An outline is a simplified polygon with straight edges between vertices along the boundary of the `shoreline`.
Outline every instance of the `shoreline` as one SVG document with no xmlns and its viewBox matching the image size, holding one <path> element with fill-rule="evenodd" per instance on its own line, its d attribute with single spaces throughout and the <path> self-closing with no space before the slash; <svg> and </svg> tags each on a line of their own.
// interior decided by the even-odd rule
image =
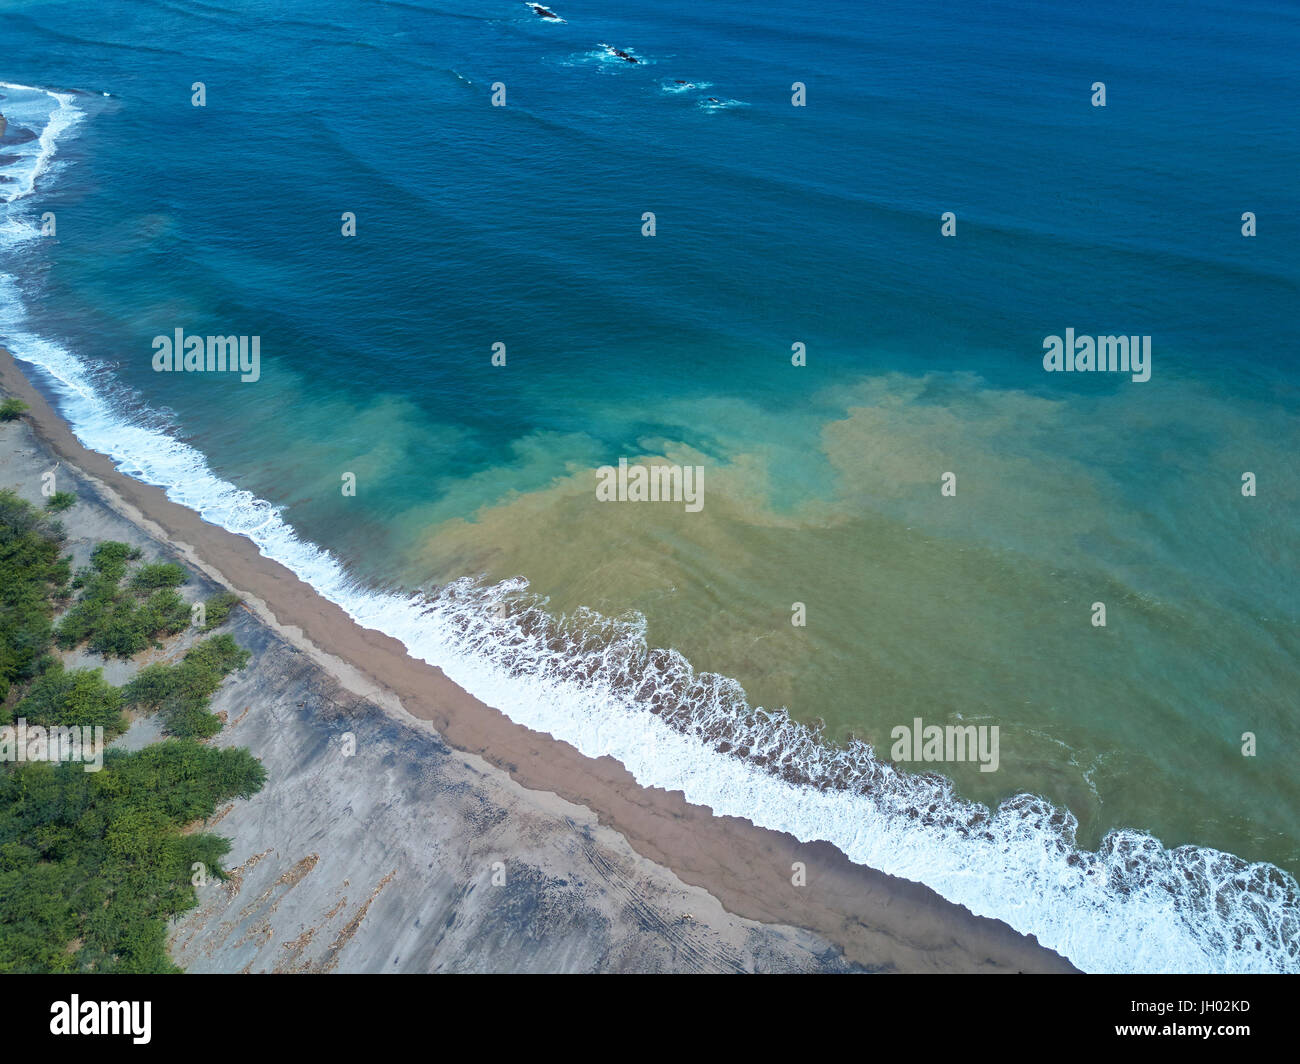
<svg viewBox="0 0 1300 1064">
<path fill-rule="evenodd" d="M 205 521 L 196 513 L 168 500 L 163 490 L 125 477 L 106 456 L 87 450 L 7 351 L 0 347 L 0 387 L 29 404 L 25 418 L 40 443 L 97 488 L 106 504 L 130 523 L 165 543 L 211 580 L 242 593 L 248 608 L 276 635 L 306 655 L 348 691 L 398 717 L 430 727 L 452 748 L 479 757 L 527 792 L 556 797 L 589 810 L 600 823 L 622 837 L 636 854 L 715 898 L 725 911 L 744 920 L 809 930 L 842 951 L 845 961 L 874 970 L 945 972 L 1075 972 L 1070 962 L 999 921 L 975 915 L 924 886 L 854 864 L 829 842 L 810 843 L 687 803 L 681 793 L 643 787 L 613 758 L 590 759 L 566 743 L 523 727 L 461 689 L 436 667 L 411 658 L 398 640 L 361 626 L 282 565 L 262 556 L 251 541 Z M 801 861 L 807 866 L 807 885 L 791 885 L 791 865 Z"/>
</svg>

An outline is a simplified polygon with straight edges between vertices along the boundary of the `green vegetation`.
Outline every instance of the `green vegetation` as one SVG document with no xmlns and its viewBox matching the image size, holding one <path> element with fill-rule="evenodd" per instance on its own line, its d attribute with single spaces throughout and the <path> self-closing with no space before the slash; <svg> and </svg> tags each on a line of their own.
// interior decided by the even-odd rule
<svg viewBox="0 0 1300 1064">
<path fill-rule="evenodd" d="M 18 398 L 8 398 L 0 402 L 0 422 L 10 422 L 19 418 L 28 408 L 27 404 Z"/>
<path fill-rule="evenodd" d="M 142 566 L 133 576 L 130 585 L 135 592 L 148 592 L 179 587 L 186 581 L 186 574 L 182 567 L 174 563 L 158 563 Z"/>
<path fill-rule="evenodd" d="M 182 826 L 212 815 L 220 801 L 253 795 L 264 783 L 264 768 L 244 749 L 214 749 L 195 742 L 172 740 L 129 754 L 110 752 L 100 773 L 86 773 L 80 764 L 25 763 L 0 771 L 0 972 L 177 972 L 166 951 L 166 920 L 192 907 L 198 901 L 191 881 L 195 863 L 224 879 L 220 863 L 230 847 L 228 841 L 210 833 L 182 834 Z"/>
<path fill-rule="evenodd" d="M 12 684 L 28 680 L 39 671 L 39 664 L 50 649 L 52 634 L 53 597 L 66 591 L 70 567 L 66 558 L 61 557 L 61 538 L 42 514 L 11 491 L 1 490 L 0 495 L 0 703 L 7 698 Z"/>
<path fill-rule="evenodd" d="M 0 973 L 83 972 L 176 972 L 166 950 L 167 920 L 195 905 L 193 879 L 197 865 L 220 879 L 228 841 L 210 833 L 185 833 L 184 827 L 212 815 L 223 800 L 254 795 L 266 779 L 263 767 L 244 749 L 212 749 L 188 737 L 154 744 L 138 752 L 106 752 L 101 772 L 87 772 L 81 763 L 0 763 Z M 209 735 L 220 726 L 206 704 L 227 673 L 246 664 L 249 655 L 228 635 L 213 636 L 193 648 L 177 666 L 151 665 L 121 690 L 105 682 L 101 669 L 67 669 L 49 652 L 56 633 L 51 621 L 56 603 L 72 595 L 60 526 L 11 492 L 0 491 L 0 726 L 21 716 L 31 725 L 102 726 L 108 738 L 124 729 L 123 705 L 163 710 L 172 735 Z M 150 639 L 187 608 L 174 590 L 186 577 L 179 565 L 141 565 L 123 590 L 120 585 L 139 554 L 123 543 L 98 544 L 89 565 L 72 583 L 83 592 L 57 627 L 60 645 L 117 645 L 108 634 L 148 632 Z"/>
<path fill-rule="evenodd" d="M 77 495 L 73 492 L 69 492 L 59 491 L 50 496 L 45 505 L 47 510 L 58 513 L 69 509 L 77 502 Z"/>
<path fill-rule="evenodd" d="M 206 622 L 201 630 L 207 632 L 212 630 L 224 622 L 234 607 L 242 603 L 241 597 L 233 592 L 220 592 L 205 601 Z"/>
<path fill-rule="evenodd" d="M 8 720 L 25 719 L 29 724 L 46 726 L 61 725 L 68 726 L 103 727 L 106 739 L 110 739 L 125 730 L 127 722 L 122 713 L 123 692 L 104 681 L 101 669 L 81 669 L 67 670 L 55 659 L 32 684 L 25 695 L 8 715 Z"/>
<path fill-rule="evenodd" d="M 98 545 L 92 554 L 90 567 L 78 571 L 71 584 L 81 590 L 81 596 L 56 627 L 54 635 L 59 647 L 71 649 L 87 641 L 92 650 L 106 657 L 129 658 L 151 646 L 160 646 L 159 636 L 179 634 L 190 622 L 190 607 L 174 589 L 186 580 L 184 569 L 172 562 L 140 566 L 132 576 L 127 588 L 120 587 L 131 561 L 138 559 L 140 552 L 123 543 L 108 541 Z"/>
<path fill-rule="evenodd" d="M 163 713 L 165 731 L 170 735 L 182 738 L 206 738 L 220 729 L 220 720 L 206 709 L 207 703 L 229 672 L 243 668 L 250 656 L 228 633 L 209 638 L 191 649 L 180 663 L 173 665 L 158 663 L 144 667 L 121 691 L 126 704 Z"/>
</svg>

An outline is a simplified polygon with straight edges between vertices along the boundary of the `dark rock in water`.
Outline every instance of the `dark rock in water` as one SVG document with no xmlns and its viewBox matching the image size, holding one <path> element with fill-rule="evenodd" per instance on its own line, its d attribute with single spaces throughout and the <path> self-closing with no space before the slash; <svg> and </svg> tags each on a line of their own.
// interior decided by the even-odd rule
<svg viewBox="0 0 1300 1064">
<path fill-rule="evenodd" d="M 6 133 L 0 131 L 0 145 L 11 146 L 22 144 L 37 139 L 37 135 L 33 130 L 21 128 Z"/>
<path fill-rule="evenodd" d="M 598 42 L 598 46 L 605 49 L 606 53 L 630 63 L 640 63 L 641 61 L 626 51 L 612 46 L 604 42 Z"/>
</svg>

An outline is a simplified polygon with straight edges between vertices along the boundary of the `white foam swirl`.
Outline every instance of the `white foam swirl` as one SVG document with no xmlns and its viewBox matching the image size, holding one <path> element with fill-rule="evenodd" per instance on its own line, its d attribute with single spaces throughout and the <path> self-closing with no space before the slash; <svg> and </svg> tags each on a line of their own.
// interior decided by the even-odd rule
<svg viewBox="0 0 1300 1064">
<path fill-rule="evenodd" d="M 30 148 L 26 145 L 11 146 L 0 153 L 18 155 L 19 159 L 5 168 L 4 173 L 14 179 L 14 187 L 6 193 L 4 202 L 11 203 L 31 194 L 38 180 L 49 166 L 56 153 L 59 140 L 83 119 L 84 113 L 76 105 L 74 95 L 0 81 L 0 88 L 14 91 L 22 95 L 17 99 L 7 99 L 1 112 L 5 114 L 10 129 L 41 127 L 41 132 Z"/>
</svg>

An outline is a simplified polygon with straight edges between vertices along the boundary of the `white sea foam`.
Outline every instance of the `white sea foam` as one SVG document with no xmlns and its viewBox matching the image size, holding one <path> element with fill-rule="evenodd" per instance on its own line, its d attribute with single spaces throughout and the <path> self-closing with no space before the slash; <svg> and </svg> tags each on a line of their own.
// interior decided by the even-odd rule
<svg viewBox="0 0 1300 1064">
<path fill-rule="evenodd" d="M 4 186 L 6 204 L 31 194 L 37 181 L 50 165 L 55 155 L 59 139 L 85 116 L 76 105 L 74 95 L 4 82 L 0 82 L 0 90 L 10 90 L 11 94 L 4 102 L 3 112 L 8 122 L 10 132 L 23 128 L 42 130 L 37 140 L 6 148 L 0 154 L 19 155 L 19 160 L 4 168 L 3 173 L 14 179 L 14 186 Z"/>
<path fill-rule="evenodd" d="M 747 102 L 735 99 L 711 98 L 707 98 L 699 101 L 700 108 L 711 113 L 723 110 L 750 106 Z"/>
<path fill-rule="evenodd" d="M 670 94 L 679 94 L 692 91 L 702 91 L 712 87 L 712 83 L 708 82 L 697 82 L 683 81 L 680 83 L 674 80 L 663 82 L 661 86 L 663 91 Z"/>
<path fill-rule="evenodd" d="M 999 918 L 1092 972 L 1300 971 L 1300 886 L 1281 869 L 1201 847 L 1167 848 L 1139 831 L 1113 831 L 1095 853 L 1076 849 L 1074 816 L 1033 795 L 1016 795 L 993 810 L 958 798 L 946 779 L 901 773 L 861 742 L 839 751 L 783 712 L 750 708 L 739 685 L 721 676 L 697 673 L 678 652 L 648 648 L 643 618 L 608 619 L 587 611 L 555 620 L 521 580 L 489 585 L 465 579 L 429 593 L 398 595 L 366 589 L 328 551 L 299 539 L 275 506 L 217 477 L 198 450 L 117 410 L 89 366 L 62 346 L 29 332 L 15 279 L 0 275 L 0 339 L 18 358 L 41 369 L 60 397 L 61 410 L 84 445 L 110 456 L 124 473 L 165 489 L 170 499 L 255 542 L 261 553 L 286 565 L 361 624 L 399 638 L 413 656 L 441 667 L 459 684 L 519 723 L 566 741 L 590 757 L 614 756 L 644 785 L 682 791 L 691 802 L 808 840 L 830 840 L 855 861 L 924 884 L 981 915 Z"/>
</svg>

